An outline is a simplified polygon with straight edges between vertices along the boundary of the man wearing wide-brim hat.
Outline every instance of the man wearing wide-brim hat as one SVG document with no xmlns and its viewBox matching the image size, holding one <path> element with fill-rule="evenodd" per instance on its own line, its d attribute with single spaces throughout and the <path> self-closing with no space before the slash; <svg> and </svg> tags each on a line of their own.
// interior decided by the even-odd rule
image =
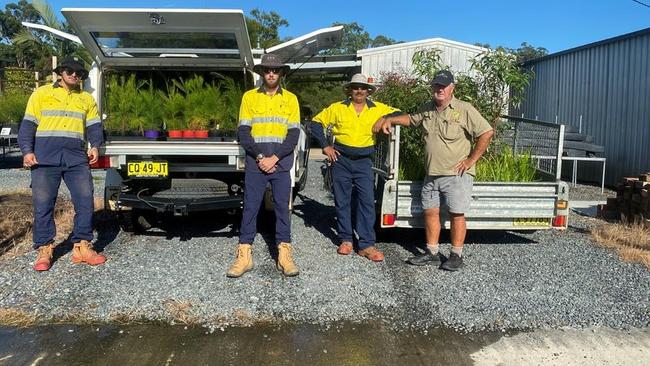
<svg viewBox="0 0 650 366">
<path fill-rule="evenodd" d="M 253 268 L 252 245 L 256 236 L 257 215 L 264 197 L 267 184 L 271 185 L 276 219 L 275 232 L 275 239 L 278 250 L 277 268 L 286 276 L 297 276 L 299 271 L 293 260 L 292 254 L 290 216 L 289 207 L 291 195 L 291 178 L 290 173 L 293 163 L 293 152 L 298 142 L 300 131 L 300 112 L 297 96 L 280 86 L 281 79 L 289 69 L 276 54 L 267 54 L 262 57 L 261 63 L 254 66 L 253 70 L 263 78 L 263 83 L 260 87 L 247 91 L 243 96 L 240 109 L 238 133 L 240 142 L 246 153 L 245 174 L 244 204 L 239 241 L 236 253 L 236 259 L 227 272 L 228 277 L 238 278 Z"/>
<path fill-rule="evenodd" d="M 348 97 L 343 101 L 334 103 L 315 116 L 310 124 L 313 136 L 318 140 L 331 165 L 337 222 L 337 234 L 340 242 L 337 252 L 342 255 L 348 255 L 354 251 L 354 229 L 358 233 L 357 254 L 376 262 L 382 262 L 385 256 L 375 245 L 376 236 L 374 231 L 375 213 L 374 176 L 372 170 L 372 156 L 374 151 L 375 139 L 372 129 L 373 124 L 384 116 L 402 113 L 397 109 L 381 103 L 373 101 L 368 98 L 376 89 L 364 74 L 355 74 L 344 87 Z M 335 140 L 331 146 L 324 135 L 324 130 L 330 128 Z M 356 221 L 352 222 L 352 207 L 356 210 Z M 356 194 L 353 202 L 352 190 L 356 190 Z"/>
<path fill-rule="evenodd" d="M 456 99 L 453 94 L 455 85 L 453 74 L 447 70 L 441 70 L 435 74 L 431 82 L 432 100 L 425 104 L 414 114 L 390 117 L 378 122 L 372 129 L 389 134 L 393 125 L 421 127 L 426 130 L 425 141 L 425 162 L 426 176 L 423 183 L 421 196 L 424 213 L 427 248 L 424 252 L 409 259 L 408 263 L 415 265 L 434 265 L 449 271 L 458 271 L 463 265 L 463 258 L 462 254 L 466 232 L 466 223 L 464 214 L 470 209 L 471 195 L 475 172 L 475 165 L 486 150 L 494 134 L 493 128 L 470 103 Z M 448 259 L 440 254 L 438 241 L 441 229 L 440 214 L 441 204 L 444 200 L 450 216 L 451 250 Z"/>
<path fill-rule="evenodd" d="M 75 212 L 74 227 L 70 238 L 73 244 L 71 259 L 73 263 L 83 263 L 91 265 L 98 265 L 104 263 L 106 258 L 94 250 L 91 244 L 93 239 L 92 218 L 94 209 L 93 184 L 89 165 L 97 161 L 99 148 L 103 143 L 103 130 L 96 103 L 91 95 L 80 87 L 82 82 L 89 74 L 79 59 L 67 56 L 54 70 L 61 78 L 50 85 L 43 86 L 34 91 L 28 102 L 24 118 L 19 129 L 18 140 L 23 157 L 23 167 L 31 170 L 31 183 L 34 213 L 33 236 L 34 248 L 39 252 L 33 268 L 38 271 L 46 271 L 51 267 L 56 231 L 53 215 L 59 187 L 62 179 L 69 189 Z"/>
</svg>

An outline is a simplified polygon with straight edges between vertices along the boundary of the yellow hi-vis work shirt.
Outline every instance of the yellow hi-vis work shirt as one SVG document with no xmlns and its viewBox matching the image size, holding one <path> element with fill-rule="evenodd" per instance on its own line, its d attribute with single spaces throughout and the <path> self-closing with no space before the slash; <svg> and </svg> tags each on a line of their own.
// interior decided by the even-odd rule
<svg viewBox="0 0 650 366">
<path fill-rule="evenodd" d="M 245 93 L 242 99 L 239 118 L 239 133 L 240 143 L 247 153 L 246 171 L 259 172 L 255 159 L 258 154 L 266 156 L 276 155 L 279 159 L 277 166 L 279 171 L 285 171 L 291 169 L 293 162 L 293 151 L 298 141 L 300 130 L 300 112 L 297 97 L 288 90 L 279 88 L 273 96 L 267 95 L 263 86 L 262 87 L 250 90 Z"/>
<path fill-rule="evenodd" d="M 31 95 L 27 105 L 24 118 L 19 131 L 18 141 L 23 154 L 34 153 L 40 165 L 63 165 L 72 166 L 88 162 L 86 141 L 90 142 L 91 147 L 99 147 L 103 142 L 103 130 L 96 103 L 90 93 L 80 90 L 66 90 L 57 83 L 40 87 Z"/>
<path fill-rule="evenodd" d="M 357 113 L 349 98 L 341 102 L 337 102 L 330 105 L 314 117 L 313 121 L 320 123 L 326 130 L 331 124 L 332 128 L 332 133 L 338 144 L 360 148 L 374 146 L 375 142 L 375 137 L 372 131 L 372 127 L 377 120 L 384 116 L 396 112 L 400 110 L 381 103 L 368 100 L 361 113 Z"/>
</svg>

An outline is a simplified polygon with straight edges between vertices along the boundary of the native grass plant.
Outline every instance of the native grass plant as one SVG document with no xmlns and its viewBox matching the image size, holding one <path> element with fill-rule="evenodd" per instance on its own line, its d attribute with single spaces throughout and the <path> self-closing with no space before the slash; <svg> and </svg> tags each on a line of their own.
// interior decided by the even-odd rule
<svg viewBox="0 0 650 366">
<path fill-rule="evenodd" d="M 12 91 L 0 94 L 0 125 L 9 124 L 19 124 L 22 120 L 30 94 L 22 91 Z"/>
<path fill-rule="evenodd" d="M 184 94 L 184 104 L 183 115 L 189 129 L 196 130 L 208 130 L 210 121 L 218 107 L 219 92 L 216 88 L 206 86 L 203 76 L 195 76 L 185 80 L 171 80 L 176 88 Z"/>
<path fill-rule="evenodd" d="M 153 85 L 153 81 L 149 80 L 146 85 L 146 87 L 141 88 L 138 93 L 138 99 L 142 106 L 140 119 L 142 132 L 149 130 L 157 131 L 161 129 L 162 119 L 163 101 L 159 96 Z"/>
<path fill-rule="evenodd" d="M 455 73 L 456 84 L 454 94 L 456 98 L 472 103 L 483 116 L 499 131 L 498 119 L 510 103 L 517 105 L 523 101 L 523 91 L 533 75 L 519 67 L 514 56 L 500 48 L 479 55 L 473 59 L 470 74 Z M 375 99 L 409 113 L 415 112 L 417 108 L 431 99 L 431 90 L 429 82 L 438 71 L 450 68 L 443 63 L 438 50 L 434 49 L 417 50 L 413 57 L 413 76 L 403 73 L 387 73 L 381 75 L 382 85 L 374 95 Z M 506 181 L 513 179 L 520 181 L 529 181 L 535 178 L 530 172 L 535 170 L 529 154 L 521 156 L 515 156 L 499 143 L 493 141 L 493 146 L 485 153 L 484 160 L 490 160 L 483 171 L 492 170 L 491 164 L 509 164 L 499 173 L 491 174 L 495 179 L 486 178 L 481 180 Z M 401 128 L 399 177 L 405 180 L 421 180 L 424 176 L 424 141 L 421 128 Z M 494 138 L 497 142 L 499 136 L 498 132 Z M 477 169 L 483 164 L 480 160 Z"/>
<path fill-rule="evenodd" d="M 122 135 L 135 134 L 143 134 L 145 130 L 157 130 L 162 128 L 169 130 L 181 130 L 185 129 L 202 130 L 216 129 L 225 130 L 235 130 L 237 127 L 239 108 L 243 91 L 232 78 L 219 75 L 219 81 L 207 82 L 201 75 L 194 75 L 188 78 L 171 79 L 164 82 L 165 90 L 157 89 L 153 80 L 137 81 L 135 75 L 120 75 L 109 78 L 107 92 L 107 110 L 108 117 L 105 124 L 107 130 L 117 132 Z"/>
<path fill-rule="evenodd" d="M 170 130 L 181 130 L 187 127 L 184 121 L 183 113 L 185 106 L 185 97 L 173 83 L 166 83 L 166 91 L 158 90 L 158 94 L 163 104 L 162 113 L 163 117 L 162 117 L 165 129 Z"/>
<path fill-rule="evenodd" d="M 131 75 L 127 77 L 122 74 L 117 77 L 111 77 L 107 84 L 106 103 L 107 117 L 104 122 L 105 129 L 123 136 L 133 134 L 141 128 L 141 121 L 138 115 L 142 108 L 139 94 L 139 90 L 145 83 L 136 81 L 135 75 Z"/>
<path fill-rule="evenodd" d="M 531 182 L 536 180 L 537 176 L 537 172 L 534 160 L 531 156 L 530 152 L 515 154 L 509 145 L 497 142 L 490 147 L 476 165 L 476 181 L 481 182 Z"/>
<path fill-rule="evenodd" d="M 219 111 L 220 111 L 219 119 L 217 121 L 217 129 L 225 131 L 234 131 L 238 128 L 239 115 L 239 111 L 243 94 L 242 88 L 231 78 L 222 76 L 219 84 L 221 92 L 220 105 Z"/>
</svg>

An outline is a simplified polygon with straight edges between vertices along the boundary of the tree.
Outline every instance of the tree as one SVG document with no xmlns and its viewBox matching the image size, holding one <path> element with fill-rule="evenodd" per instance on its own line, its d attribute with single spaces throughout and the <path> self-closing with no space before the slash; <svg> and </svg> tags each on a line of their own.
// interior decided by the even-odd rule
<svg viewBox="0 0 650 366">
<path fill-rule="evenodd" d="M 515 55 L 517 59 L 517 62 L 522 63 L 529 60 L 536 58 L 542 57 L 548 54 L 548 50 L 543 47 L 535 47 L 531 45 L 526 42 L 522 42 L 520 47 L 515 49 L 499 46 L 494 49 L 500 48 L 506 50 L 507 52 Z M 475 46 L 484 47 L 482 48 L 493 49 L 490 45 L 486 43 L 474 43 Z"/>
<path fill-rule="evenodd" d="M 262 11 L 257 8 L 250 10 L 250 17 L 246 17 L 246 22 L 251 43 L 253 47 L 267 48 L 273 46 L 282 42 L 279 36 L 279 28 L 288 26 L 289 24 L 287 20 L 283 18 L 277 13 L 273 11 L 269 12 Z"/>
<path fill-rule="evenodd" d="M 515 49 L 509 49 L 509 51 L 515 54 L 518 62 L 524 62 L 536 58 L 542 57 L 548 54 L 548 50 L 543 47 L 535 47 L 531 45 L 524 41 L 519 48 Z"/>
<path fill-rule="evenodd" d="M 364 28 L 364 27 L 355 22 L 349 23 L 337 23 L 332 23 L 332 26 L 342 25 L 344 27 L 342 41 L 340 47 L 326 51 L 325 54 L 354 54 L 359 50 L 371 47 L 378 47 L 398 43 L 393 39 L 382 35 L 372 38 L 368 32 Z"/>
</svg>

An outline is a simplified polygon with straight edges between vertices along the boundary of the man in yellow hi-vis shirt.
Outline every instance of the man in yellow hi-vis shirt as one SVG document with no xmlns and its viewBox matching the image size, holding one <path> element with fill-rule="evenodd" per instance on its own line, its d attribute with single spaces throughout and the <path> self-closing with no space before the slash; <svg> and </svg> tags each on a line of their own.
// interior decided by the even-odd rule
<svg viewBox="0 0 650 366">
<path fill-rule="evenodd" d="M 297 276 L 299 271 L 292 258 L 291 233 L 289 205 L 291 194 L 291 180 L 290 173 L 293 163 L 293 151 L 298 142 L 300 131 L 300 114 L 298 101 L 295 95 L 280 86 L 281 77 L 289 70 L 289 66 L 282 63 L 277 55 L 267 54 L 262 57 L 261 63 L 254 66 L 254 71 L 263 76 L 263 86 L 247 91 L 243 96 L 240 111 L 238 133 L 239 140 L 246 153 L 244 199 L 244 206 L 236 257 L 235 261 L 227 272 L 227 277 L 239 277 L 253 268 L 252 247 L 256 233 L 257 215 L 264 197 L 267 183 L 271 184 L 276 219 L 275 228 L 275 238 L 278 250 L 277 268 L 286 276 Z"/>
<path fill-rule="evenodd" d="M 31 96 L 28 102 L 24 118 L 19 129 L 18 140 L 23 157 L 23 164 L 26 169 L 31 169 L 31 184 L 33 199 L 34 217 L 33 234 L 34 248 L 39 252 L 33 268 L 38 271 L 47 271 L 51 266 L 56 230 L 53 215 L 59 188 L 62 178 L 70 192 L 75 211 L 74 226 L 71 238 L 73 244 L 72 263 L 103 264 L 106 259 L 103 255 L 96 253 L 90 243 L 93 239 L 92 220 L 94 204 L 92 178 L 89 165 L 97 161 L 99 147 L 103 142 L 103 130 L 96 103 L 91 95 L 81 89 L 81 81 L 87 77 L 88 73 L 80 62 L 72 58 L 65 58 L 54 71 L 62 78 L 53 84 L 40 87 Z M 89 141 L 91 149 L 86 149 Z"/>
<path fill-rule="evenodd" d="M 352 206 L 356 208 L 356 230 L 359 237 L 358 244 L 358 254 L 376 262 L 382 262 L 385 255 L 375 247 L 375 235 L 374 228 L 375 216 L 374 193 L 374 177 L 372 171 L 372 155 L 374 151 L 375 137 L 372 131 L 373 124 L 384 116 L 396 114 L 400 114 L 399 110 L 381 103 L 372 101 L 367 98 L 375 89 L 364 74 L 357 74 L 352 77 L 351 81 L 344 86 L 349 97 L 343 101 L 334 103 L 315 116 L 311 128 L 313 135 L 320 143 L 332 166 L 333 188 L 337 220 L 338 235 L 340 242 L 338 253 L 342 255 L 349 255 L 353 250 Z M 330 146 L 324 135 L 324 129 L 331 127 L 335 142 Z M 353 202 L 353 189 L 356 190 L 356 202 Z"/>
</svg>

